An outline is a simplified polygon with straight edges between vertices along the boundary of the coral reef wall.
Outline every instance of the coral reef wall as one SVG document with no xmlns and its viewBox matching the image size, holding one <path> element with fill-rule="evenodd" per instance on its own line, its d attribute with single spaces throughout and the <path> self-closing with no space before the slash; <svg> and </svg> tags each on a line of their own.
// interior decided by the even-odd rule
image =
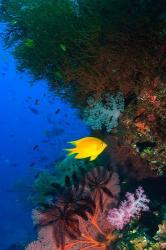
<svg viewBox="0 0 166 250">
<path fill-rule="evenodd" d="M 34 203 L 34 221 L 38 229 L 38 239 L 27 246 L 27 250 L 51 250 L 55 249 L 68 250 L 86 249 L 91 250 L 106 250 L 110 249 L 123 250 L 133 249 L 140 250 L 151 250 L 164 249 L 165 243 L 166 196 L 164 188 L 159 185 L 165 182 L 166 168 L 166 122 L 166 75 L 165 14 L 166 6 L 164 0 L 81 0 L 77 1 L 69 0 L 39 0 L 35 1 L 29 0 L 1 0 L 1 21 L 7 23 L 7 28 L 4 34 L 4 42 L 7 47 L 12 47 L 14 56 L 17 60 L 19 70 L 27 70 L 35 79 L 46 78 L 51 90 L 79 109 L 81 119 L 91 128 L 91 139 L 93 143 L 88 143 L 88 138 L 82 138 L 84 142 L 82 147 L 77 145 L 81 142 L 70 142 L 78 149 L 72 148 L 67 150 L 77 154 L 73 158 L 69 156 L 45 172 L 40 174 L 34 184 L 34 191 L 32 199 Z M 105 144 L 105 151 L 99 150 Z M 95 144 L 96 137 L 101 141 Z"/>
</svg>

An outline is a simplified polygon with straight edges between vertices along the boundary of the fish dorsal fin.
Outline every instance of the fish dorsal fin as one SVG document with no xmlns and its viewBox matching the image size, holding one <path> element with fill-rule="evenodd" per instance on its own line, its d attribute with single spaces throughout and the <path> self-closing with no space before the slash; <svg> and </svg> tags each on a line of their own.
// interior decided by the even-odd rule
<svg viewBox="0 0 166 250">
<path fill-rule="evenodd" d="M 86 137 L 73 141 L 73 144 L 77 145 L 83 142 L 88 142 L 88 140 L 93 141 L 91 140 L 95 140 L 98 138 L 92 137 Z"/>
<path fill-rule="evenodd" d="M 87 140 L 87 137 L 83 138 L 73 141 L 69 142 L 67 142 L 76 146 L 80 143 Z"/>
</svg>

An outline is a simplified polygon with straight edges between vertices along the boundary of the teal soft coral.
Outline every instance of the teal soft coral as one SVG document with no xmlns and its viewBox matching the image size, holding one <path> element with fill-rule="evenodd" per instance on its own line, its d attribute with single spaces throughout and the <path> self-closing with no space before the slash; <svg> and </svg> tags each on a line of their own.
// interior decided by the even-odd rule
<svg viewBox="0 0 166 250">
<path fill-rule="evenodd" d="M 93 130 L 99 130 L 104 129 L 108 132 L 109 132 L 118 125 L 118 120 L 120 115 L 124 110 L 124 99 L 123 95 L 120 92 L 115 95 L 108 94 L 108 93 L 104 95 L 104 97 L 96 101 L 93 97 L 89 97 L 87 101 L 88 106 L 84 109 L 84 114 L 83 114 L 86 124 L 90 126 Z"/>
</svg>

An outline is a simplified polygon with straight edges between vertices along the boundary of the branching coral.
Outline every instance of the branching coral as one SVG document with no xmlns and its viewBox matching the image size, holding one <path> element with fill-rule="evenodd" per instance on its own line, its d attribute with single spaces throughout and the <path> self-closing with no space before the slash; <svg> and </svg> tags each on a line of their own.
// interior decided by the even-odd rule
<svg viewBox="0 0 166 250">
<path fill-rule="evenodd" d="M 114 208 L 110 210 L 108 216 L 108 220 L 111 224 L 113 226 L 118 229 L 123 229 L 125 225 L 127 225 L 130 221 L 132 219 L 136 217 L 139 217 L 141 212 L 149 210 L 148 204 L 150 200 L 148 199 L 144 193 L 144 190 L 140 186 L 136 191 L 136 195 L 135 195 L 131 193 L 127 193 L 126 196 L 127 199 L 125 201 L 121 202 L 119 208 Z"/>
<path fill-rule="evenodd" d="M 85 122 L 94 130 L 100 129 L 106 129 L 107 132 L 109 132 L 115 127 L 118 125 L 118 119 L 120 115 L 120 113 L 124 111 L 124 99 L 122 94 L 120 93 L 116 93 L 118 94 L 114 96 L 110 94 L 106 94 L 104 98 L 102 99 L 96 100 L 92 97 L 89 97 L 87 101 L 88 105 L 84 110 L 84 114 L 83 114 Z"/>
</svg>

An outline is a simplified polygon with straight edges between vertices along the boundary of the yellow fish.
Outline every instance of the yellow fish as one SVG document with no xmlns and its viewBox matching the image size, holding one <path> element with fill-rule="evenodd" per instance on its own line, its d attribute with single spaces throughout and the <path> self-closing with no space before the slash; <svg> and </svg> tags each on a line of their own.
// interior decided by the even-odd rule
<svg viewBox="0 0 166 250">
<path fill-rule="evenodd" d="M 95 160 L 98 156 L 98 155 L 102 153 L 103 151 L 107 146 L 107 144 L 101 140 L 97 138 L 93 137 L 85 137 L 78 140 L 69 142 L 70 143 L 76 146 L 74 147 L 76 148 L 65 149 L 65 150 L 69 151 L 68 156 L 75 154 L 78 154 L 74 157 L 77 159 L 81 159 L 85 158 L 90 157 L 90 161 Z"/>
</svg>

